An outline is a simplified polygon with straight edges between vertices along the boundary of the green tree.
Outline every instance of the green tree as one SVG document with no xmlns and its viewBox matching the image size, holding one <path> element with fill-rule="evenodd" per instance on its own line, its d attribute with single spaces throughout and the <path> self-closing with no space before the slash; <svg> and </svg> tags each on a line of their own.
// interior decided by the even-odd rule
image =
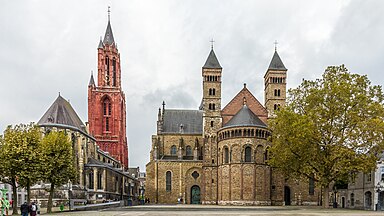
<svg viewBox="0 0 384 216">
<path fill-rule="evenodd" d="M 366 172 L 374 169 L 378 154 L 383 151 L 384 129 L 384 110 L 383 101 L 384 97 L 381 86 L 372 85 L 366 76 L 349 73 L 345 66 L 329 66 L 321 78 L 314 81 L 304 80 L 298 88 L 289 90 L 289 95 L 286 107 L 277 112 L 277 116 L 269 123 L 273 132 L 270 164 L 280 169 L 284 174 L 294 178 L 313 178 L 324 190 L 324 207 L 328 207 L 328 197 L 329 187 L 338 181 L 342 181 L 358 172 Z"/>
<path fill-rule="evenodd" d="M 75 167 L 73 163 L 74 159 L 71 142 L 65 133 L 61 131 L 57 132 L 56 131 L 52 131 L 43 138 L 42 143 L 42 149 L 44 153 L 43 157 L 46 164 L 44 174 L 45 178 L 44 179 L 52 185 L 50 185 L 47 212 L 52 212 L 52 199 L 54 195 L 55 187 L 59 187 L 65 184 L 70 180 L 74 180 L 76 176 L 76 171 Z"/>
<path fill-rule="evenodd" d="M 40 178 L 41 162 L 39 159 L 39 150 L 41 134 L 38 127 L 35 124 L 31 123 L 27 125 L 23 124 L 7 127 L 1 140 L 0 153 L 0 172 L 1 178 L 0 180 L 11 185 L 13 189 L 13 212 L 17 214 L 17 187 L 26 187 L 28 196 L 26 200 L 30 201 L 30 186 L 34 184 Z"/>
</svg>

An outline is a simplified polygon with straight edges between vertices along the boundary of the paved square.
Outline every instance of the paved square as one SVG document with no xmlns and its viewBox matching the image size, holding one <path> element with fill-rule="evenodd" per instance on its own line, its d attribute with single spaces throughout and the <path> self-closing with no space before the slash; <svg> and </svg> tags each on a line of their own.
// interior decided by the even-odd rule
<svg viewBox="0 0 384 216">
<path fill-rule="evenodd" d="M 47 216 L 51 215 L 70 216 L 85 216 L 89 215 L 96 216 L 123 216 L 127 215 L 144 216 L 175 216 L 179 215 L 184 216 L 192 215 L 193 216 L 202 215 L 217 216 L 221 215 L 250 216 L 297 216 L 295 215 L 304 216 L 353 216 L 384 215 L 384 212 L 379 212 L 359 210 L 339 209 L 323 209 L 319 207 L 299 207 L 291 206 L 287 207 L 275 206 L 255 207 L 215 206 L 205 206 L 201 205 L 197 206 L 185 205 L 150 205 L 148 206 L 139 206 L 118 208 L 93 211 L 84 211 L 66 212 L 47 214 L 42 214 Z"/>
</svg>

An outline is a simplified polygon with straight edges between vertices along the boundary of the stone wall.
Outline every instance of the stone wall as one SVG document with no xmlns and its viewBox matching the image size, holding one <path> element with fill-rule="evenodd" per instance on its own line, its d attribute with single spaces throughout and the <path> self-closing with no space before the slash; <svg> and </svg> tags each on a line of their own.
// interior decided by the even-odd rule
<svg viewBox="0 0 384 216">
<path fill-rule="evenodd" d="M 202 188 L 202 163 L 198 161 L 163 161 L 159 160 L 149 162 L 146 167 L 147 176 L 146 187 L 146 197 L 149 198 L 151 203 L 168 204 L 175 204 L 178 202 L 178 198 L 182 198 L 184 203 L 190 203 L 191 190 L 192 186 L 196 185 Z M 171 183 L 171 190 L 167 191 L 166 188 L 166 174 L 169 170 L 172 174 Z M 195 171 L 196 173 L 192 175 Z"/>
</svg>

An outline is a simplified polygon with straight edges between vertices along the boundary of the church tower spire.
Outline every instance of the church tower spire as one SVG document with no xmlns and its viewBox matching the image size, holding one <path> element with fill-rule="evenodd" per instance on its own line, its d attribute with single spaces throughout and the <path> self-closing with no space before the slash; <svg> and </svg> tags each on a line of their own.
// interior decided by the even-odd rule
<svg viewBox="0 0 384 216">
<path fill-rule="evenodd" d="M 96 139 L 98 144 L 102 150 L 107 152 L 118 160 L 123 164 L 124 168 L 128 168 L 128 148 L 126 134 L 126 110 L 125 95 L 121 87 L 121 78 L 120 55 L 113 36 L 110 20 L 110 9 L 108 6 L 108 22 L 105 34 L 104 39 L 100 38 L 99 44 L 97 50 L 98 56 L 97 87 L 92 76 L 88 88 L 88 113 L 89 131 Z"/>
<path fill-rule="evenodd" d="M 217 204 L 217 190 L 218 174 L 217 170 L 218 158 L 214 155 L 218 155 L 217 136 L 217 130 L 222 127 L 221 108 L 221 86 L 222 68 L 214 52 L 213 45 L 207 59 L 202 69 L 203 85 L 203 98 L 202 102 L 203 118 L 203 141 L 204 149 L 203 164 L 204 176 L 210 176 L 211 178 L 205 182 L 203 190 L 203 203 L 208 204 Z"/>
<path fill-rule="evenodd" d="M 286 87 L 287 69 L 284 65 L 277 51 L 277 42 L 275 42 L 275 50 L 271 61 L 264 77 L 265 89 L 265 106 L 268 111 L 268 116 L 273 118 L 275 110 L 277 110 L 281 107 L 285 106 L 286 98 Z"/>
</svg>

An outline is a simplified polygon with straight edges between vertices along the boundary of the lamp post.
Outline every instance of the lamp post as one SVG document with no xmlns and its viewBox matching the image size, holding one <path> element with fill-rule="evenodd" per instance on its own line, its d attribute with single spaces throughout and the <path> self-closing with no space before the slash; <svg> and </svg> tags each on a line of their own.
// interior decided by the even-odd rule
<svg viewBox="0 0 384 216">
<path fill-rule="evenodd" d="M 71 199 L 72 185 L 71 180 L 68 180 L 68 186 L 67 184 L 68 188 L 68 193 L 69 207 L 70 212 L 71 210 Z"/>
<path fill-rule="evenodd" d="M 145 201 L 145 190 L 144 185 L 141 185 L 139 190 L 139 194 L 141 205 L 144 205 Z"/>
<path fill-rule="evenodd" d="M 131 185 L 129 181 L 128 186 L 128 206 L 132 206 L 131 190 Z"/>
<path fill-rule="evenodd" d="M 333 196 L 334 194 L 333 203 L 333 208 L 337 208 L 337 187 L 338 186 L 334 185 L 333 190 Z"/>
</svg>

